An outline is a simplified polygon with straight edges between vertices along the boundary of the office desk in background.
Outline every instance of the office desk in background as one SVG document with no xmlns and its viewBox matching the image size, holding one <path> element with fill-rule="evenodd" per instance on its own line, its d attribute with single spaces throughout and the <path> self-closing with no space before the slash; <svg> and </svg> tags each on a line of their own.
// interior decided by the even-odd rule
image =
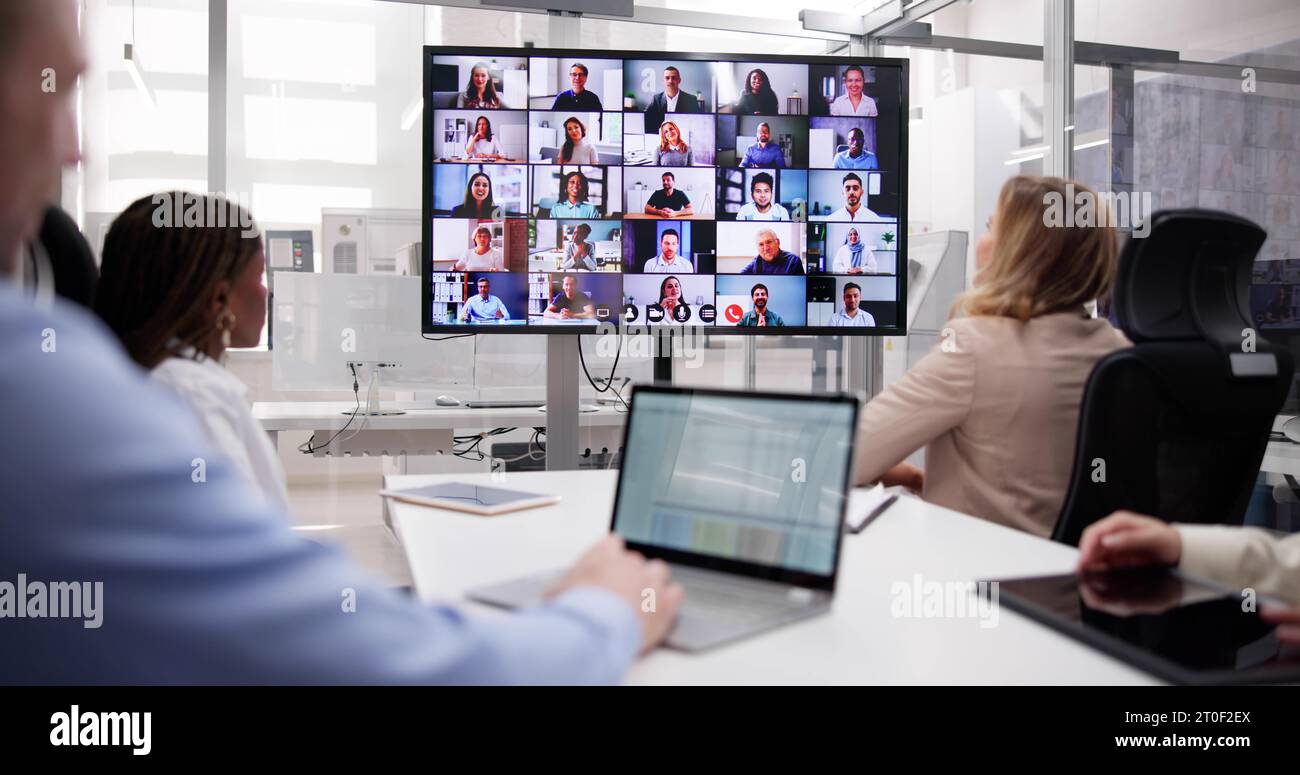
<svg viewBox="0 0 1300 775">
<path fill-rule="evenodd" d="M 1076 550 L 904 496 L 860 535 L 846 536 L 833 612 L 694 656 L 660 649 L 637 663 L 627 678 L 632 683 L 695 684 L 906 684 L 1157 683 L 1154 678 L 1003 608 L 995 627 L 983 628 L 978 619 L 901 618 L 892 614 L 898 584 L 956 581 L 1069 572 L 1075 563 Z M 386 476 L 385 487 L 399 489 L 447 481 L 469 481 L 563 496 L 558 505 L 487 518 L 387 501 L 384 514 L 401 542 L 421 600 L 456 602 L 474 615 L 501 615 L 497 610 L 464 601 L 466 589 L 530 573 L 565 567 L 608 531 L 617 471 L 509 473 L 495 481 L 490 474 Z"/>
<path fill-rule="evenodd" d="M 1268 474 L 1289 475 L 1293 477 L 1300 477 L 1300 445 L 1289 440 L 1278 440 L 1268 442 L 1260 467 L 1261 472 Z M 1272 430 L 1280 433 L 1284 424 L 1292 419 L 1295 415 L 1281 414 L 1275 418 Z"/>
<path fill-rule="evenodd" d="M 449 451 L 456 431 L 477 432 L 494 428 L 523 428 L 546 427 L 547 414 L 534 408 L 475 409 L 462 406 L 409 409 L 400 402 L 384 403 L 384 408 L 404 408 L 406 414 L 366 417 L 360 413 L 340 438 L 359 454 L 376 454 L 379 449 L 408 449 L 410 454 L 432 454 Z M 316 432 L 319 444 L 345 427 L 357 402 L 255 402 L 252 409 L 254 416 L 275 446 L 281 431 Z M 627 413 L 615 405 L 602 405 L 595 411 L 580 411 L 579 423 L 585 430 L 588 443 L 617 448 Z M 364 428 L 355 438 L 351 434 L 359 428 Z"/>
</svg>

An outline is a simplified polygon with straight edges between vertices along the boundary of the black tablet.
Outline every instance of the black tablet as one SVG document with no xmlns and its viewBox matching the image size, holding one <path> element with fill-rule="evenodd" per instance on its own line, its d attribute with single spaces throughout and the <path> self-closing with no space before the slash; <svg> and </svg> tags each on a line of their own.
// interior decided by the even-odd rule
<svg viewBox="0 0 1300 775">
<path fill-rule="evenodd" d="M 999 600 L 1007 607 L 1163 679 L 1180 684 L 1275 683 L 1300 682 L 1300 647 L 1280 644 L 1274 634 L 1274 626 L 1260 619 L 1250 598 L 1162 569 L 1001 580 L 996 587 Z"/>
</svg>

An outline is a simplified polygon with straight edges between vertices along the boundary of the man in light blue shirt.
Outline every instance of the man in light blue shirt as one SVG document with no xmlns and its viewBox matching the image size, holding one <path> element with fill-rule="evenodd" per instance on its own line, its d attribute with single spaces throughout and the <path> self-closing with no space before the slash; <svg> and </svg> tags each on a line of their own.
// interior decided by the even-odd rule
<svg viewBox="0 0 1300 775">
<path fill-rule="evenodd" d="M 834 167 L 838 169 L 852 169 L 873 170 L 878 169 L 878 163 L 876 155 L 872 152 L 865 149 L 865 137 L 864 132 L 860 127 L 855 127 L 850 130 L 848 138 L 848 149 L 837 154 L 834 159 Z"/>
<path fill-rule="evenodd" d="M 478 294 L 468 300 L 462 308 L 461 320 L 472 324 L 501 322 L 510 320 L 510 314 L 503 302 L 497 297 L 490 294 L 490 281 L 486 278 L 480 278 L 477 283 Z"/>
<path fill-rule="evenodd" d="M 653 258 L 646 261 L 643 266 L 643 273 L 694 273 L 694 268 L 690 261 L 678 253 L 679 241 L 679 235 L 675 229 L 666 229 L 661 236 L 661 252 Z"/>
<path fill-rule="evenodd" d="M 748 147 L 741 162 L 741 167 L 784 168 L 785 164 L 784 154 L 778 144 L 770 143 L 770 126 L 764 121 L 758 125 L 756 136 L 756 142 Z"/>
<path fill-rule="evenodd" d="M 58 179 L 58 165 L 78 158 L 69 88 L 50 95 L 35 87 L 47 66 L 71 83 L 83 69 L 73 3 L 63 0 L 6 0 L 0 7 L 0 24 L 17 44 L 0 49 L 0 215 L 0 393 L 0 420 L 7 436 L 0 452 L 0 489 L 6 496 L 0 523 L 0 581 L 78 583 L 97 589 L 94 616 L 26 616 L 0 609 L 0 683 L 185 683 L 208 684 L 613 682 L 620 678 L 638 651 L 653 645 L 667 628 L 680 597 L 680 586 L 656 594 L 658 615 L 641 612 L 641 591 L 669 583 L 661 568 L 626 552 L 616 539 L 606 539 L 575 565 L 557 595 L 539 607 L 511 616 L 471 619 L 450 607 L 427 607 L 378 583 L 341 553 L 291 531 L 288 515 L 265 504 L 207 441 L 198 420 L 177 398 L 133 365 L 105 327 L 83 310 L 56 301 L 48 310 L 37 309 L 10 281 L 18 246 L 32 236 Z"/>
</svg>

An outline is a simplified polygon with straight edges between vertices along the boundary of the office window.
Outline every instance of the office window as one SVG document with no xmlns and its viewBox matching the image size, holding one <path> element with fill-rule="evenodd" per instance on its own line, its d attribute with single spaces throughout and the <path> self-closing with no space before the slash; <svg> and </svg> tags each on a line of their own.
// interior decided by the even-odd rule
<svg viewBox="0 0 1300 775">
<path fill-rule="evenodd" d="M 304 3 L 287 0 L 231 0 L 228 19 L 227 189 L 251 196 L 254 213 L 265 229 L 313 229 L 319 250 L 321 209 L 350 207 L 418 209 L 421 200 L 418 101 L 421 77 L 418 53 L 424 42 L 425 12 L 423 6 L 360 0 Z"/>
<path fill-rule="evenodd" d="M 97 253 L 112 217 L 140 196 L 167 189 L 207 190 L 207 47 L 208 29 L 207 3 L 202 0 L 157 0 L 132 4 L 115 0 L 85 0 L 80 23 L 90 65 L 80 83 L 80 120 L 84 137 L 82 166 L 65 176 L 64 207 L 82 219 L 87 236 Z M 133 43 L 144 89 L 135 83 L 124 58 L 124 44 Z"/>
</svg>

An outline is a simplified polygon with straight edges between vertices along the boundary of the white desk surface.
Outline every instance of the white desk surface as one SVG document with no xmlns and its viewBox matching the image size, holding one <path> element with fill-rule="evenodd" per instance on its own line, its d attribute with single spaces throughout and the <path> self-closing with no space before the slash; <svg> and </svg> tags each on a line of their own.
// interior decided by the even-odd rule
<svg viewBox="0 0 1300 775">
<path fill-rule="evenodd" d="M 1266 473 L 1287 474 L 1300 477 L 1300 444 L 1293 443 L 1288 441 L 1271 441 L 1267 446 L 1260 467 L 1261 471 Z"/>
<path fill-rule="evenodd" d="M 406 409 L 406 414 L 368 417 L 366 427 L 371 429 L 413 430 L 456 428 L 541 427 L 546 426 L 547 414 L 535 408 L 478 409 L 456 406 L 415 409 Z M 341 429 L 356 405 L 355 401 L 335 402 L 255 402 L 252 409 L 254 416 L 265 431 L 295 431 Z M 610 405 L 604 405 L 594 412 L 579 412 L 579 425 L 623 425 L 627 413 Z M 401 403 L 385 402 L 384 408 L 401 408 Z M 582 401 L 582 406 L 590 405 L 588 401 Z"/>
<path fill-rule="evenodd" d="M 891 615 L 895 583 L 915 584 L 918 572 L 924 581 L 959 581 L 1068 572 L 1077 556 L 1074 549 L 932 505 L 905 496 L 861 534 L 846 535 L 833 612 L 695 656 L 661 649 L 637 662 L 628 677 L 631 683 L 676 684 L 963 684 L 1156 683 L 1152 677 L 1002 608 L 995 627 L 982 628 L 978 619 L 899 618 Z M 403 545 L 419 596 L 426 601 L 460 601 L 476 615 L 501 615 L 496 610 L 462 601 L 467 588 L 567 565 L 608 531 L 617 471 L 515 472 L 495 484 L 538 492 L 561 494 L 563 501 L 555 506 L 488 518 L 388 501 L 389 517 Z M 450 480 L 494 483 L 490 474 L 386 476 L 386 487 L 397 489 Z"/>
<path fill-rule="evenodd" d="M 1300 445 L 1289 441 L 1270 441 L 1267 445 L 1260 467 L 1261 471 L 1266 473 L 1300 475 Z M 1274 422 L 1273 430 L 1280 431 L 1285 422 L 1292 419 L 1293 415 L 1278 415 Z"/>
</svg>

